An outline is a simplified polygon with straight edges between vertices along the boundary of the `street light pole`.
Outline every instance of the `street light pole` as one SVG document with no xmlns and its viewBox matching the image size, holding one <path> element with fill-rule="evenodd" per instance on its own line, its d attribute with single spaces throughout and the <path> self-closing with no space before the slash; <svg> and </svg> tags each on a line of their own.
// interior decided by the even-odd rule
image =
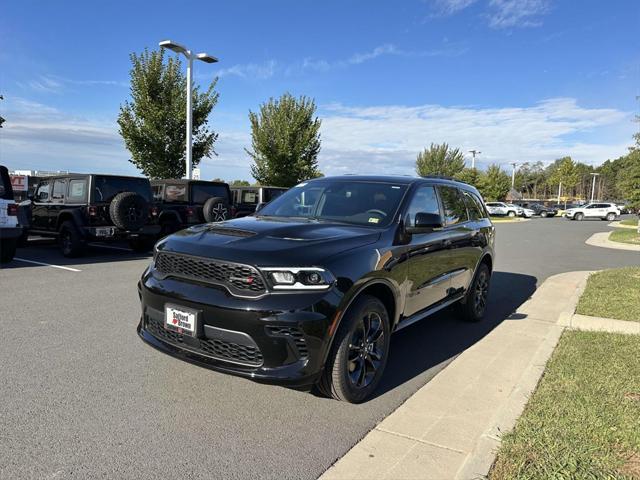
<svg viewBox="0 0 640 480">
<path fill-rule="evenodd" d="M 514 189 L 515 183 L 515 176 L 517 163 L 516 162 L 512 162 L 511 164 L 513 168 L 512 171 L 512 189 Z"/>
<path fill-rule="evenodd" d="M 599 176 L 599 173 L 592 172 L 591 174 L 593 177 L 592 187 L 591 198 L 591 202 L 595 201 L 594 200 L 595 189 L 596 177 Z"/>
<path fill-rule="evenodd" d="M 472 153 L 472 164 L 471 168 L 474 169 L 475 169 L 475 159 L 476 155 L 478 155 L 482 153 L 483 152 L 475 150 L 471 150 L 467 153 Z"/>
<path fill-rule="evenodd" d="M 182 54 L 187 58 L 187 74 L 186 78 L 187 82 L 186 105 L 186 178 L 191 180 L 192 176 L 192 132 L 193 116 L 192 107 L 193 85 L 192 79 L 193 61 L 195 59 L 203 61 L 206 63 L 217 63 L 218 59 L 205 53 L 194 54 L 184 46 L 170 40 L 160 41 L 159 46 L 162 48 L 167 48 L 177 53 Z"/>
</svg>

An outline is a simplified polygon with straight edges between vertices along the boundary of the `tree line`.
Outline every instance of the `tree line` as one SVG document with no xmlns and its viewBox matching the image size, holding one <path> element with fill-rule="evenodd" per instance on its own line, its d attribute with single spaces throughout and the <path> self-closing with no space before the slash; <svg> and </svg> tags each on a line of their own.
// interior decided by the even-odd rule
<svg viewBox="0 0 640 480">
<path fill-rule="evenodd" d="M 182 178 L 185 173 L 186 83 L 179 58 L 164 59 L 164 51 L 147 51 L 131 55 L 131 99 L 121 105 L 118 121 L 119 131 L 131 156 L 130 162 L 151 178 Z M 251 172 L 258 184 L 291 187 L 303 180 L 323 176 L 318 166 L 321 121 L 316 115 L 315 100 L 304 96 L 296 97 L 286 93 L 277 99 L 268 99 L 256 112 L 248 111 L 251 130 L 251 147 L 245 149 L 251 160 Z M 587 199 L 591 197 L 592 173 L 598 173 L 596 181 L 596 197 L 600 199 L 627 200 L 640 205 L 640 132 L 633 136 L 636 144 L 628 154 L 595 167 L 574 161 L 571 157 L 562 157 L 546 167 L 542 162 L 524 163 L 518 166 L 513 187 L 526 198 L 547 199 L 559 196 L 563 199 Z M 504 200 L 511 188 L 511 175 L 497 164 L 490 165 L 483 171 L 466 167 L 463 151 L 448 144 L 432 144 L 417 155 L 416 171 L 419 176 L 440 175 L 454 178 L 476 186 L 487 201 Z M 192 159 L 194 168 L 205 157 L 217 155 L 214 148 L 218 135 L 208 126 L 208 117 L 219 100 L 215 79 L 203 90 L 196 86 L 193 95 L 193 136 Z M 236 180 L 233 185 L 249 185 L 248 181 Z"/>
</svg>

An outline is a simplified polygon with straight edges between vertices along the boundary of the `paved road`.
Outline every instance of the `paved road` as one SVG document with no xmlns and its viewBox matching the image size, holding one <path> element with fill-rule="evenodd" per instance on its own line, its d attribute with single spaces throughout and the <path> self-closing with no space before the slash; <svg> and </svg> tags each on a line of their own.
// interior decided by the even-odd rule
<svg viewBox="0 0 640 480">
<path fill-rule="evenodd" d="M 135 285 L 149 258 L 131 253 L 95 247 L 83 260 L 64 261 L 53 245 L 37 242 L 19 251 L 18 258 L 70 267 L 72 271 L 17 261 L 0 272 L 0 324 L 3 330 L 0 340 L 0 478 L 236 478 L 315 479 L 378 422 L 449 363 L 458 353 L 475 343 L 531 295 L 537 285 L 548 276 L 559 272 L 640 264 L 640 254 L 586 246 L 583 241 L 592 233 L 607 230 L 606 222 L 571 222 L 560 219 L 536 219 L 523 223 L 498 225 L 498 255 L 487 320 L 478 326 L 462 323 L 450 310 L 398 333 L 392 340 L 390 363 L 377 397 L 363 405 L 350 405 L 283 388 L 263 385 L 189 365 L 162 354 L 141 343 L 134 330 L 140 313 Z"/>
</svg>

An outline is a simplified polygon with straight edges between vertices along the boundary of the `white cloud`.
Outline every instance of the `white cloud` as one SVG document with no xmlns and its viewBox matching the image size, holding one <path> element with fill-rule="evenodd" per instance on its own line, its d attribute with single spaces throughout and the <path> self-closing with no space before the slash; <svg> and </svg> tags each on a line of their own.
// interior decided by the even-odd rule
<svg viewBox="0 0 640 480">
<path fill-rule="evenodd" d="M 482 151 L 479 164 L 537 161 L 548 163 L 561 156 L 570 155 L 579 161 L 591 164 L 597 164 L 625 153 L 633 130 L 631 114 L 613 109 L 591 109 L 580 107 L 573 98 L 557 98 L 543 101 L 531 107 L 484 108 L 476 107 L 448 107 L 436 105 L 414 106 L 346 107 L 339 104 L 325 106 L 322 121 L 323 149 L 321 153 L 321 167 L 326 174 L 353 172 L 378 172 L 404 174 L 413 174 L 416 153 L 433 142 L 447 142 L 466 151 L 476 148 Z M 611 142 L 598 141 L 604 131 L 616 127 L 620 134 Z M 590 134 L 594 137 L 592 141 L 578 140 Z"/>
<path fill-rule="evenodd" d="M 237 64 L 231 67 L 222 69 L 217 72 L 217 76 L 221 77 L 228 76 L 237 76 L 243 78 L 259 79 L 262 80 L 270 78 L 275 74 L 278 65 L 275 60 L 271 60 L 261 64 L 249 63 L 251 64 Z"/>
<path fill-rule="evenodd" d="M 107 80 L 91 80 L 71 79 L 55 75 L 41 75 L 35 79 L 24 82 L 17 82 L 17 85 L 24 90 L 31 90 L 40 93 L 60 93 L 72 86 L 118 86 L 127 87 L 129 84 L 123 81 Z"/>
<path fill-rule="evenodd" d="M 468 7 L 472 4 L 478 0 L 435 0 L 434 2 L 436 11 L 440 15 L 451 15 L 456 13 Z"/>
<path fill-rule="evenodd" d="M 542 25 L 540 17 L 549 11 L 549 4 L 547 0 L 490 0 L 489 4 L 492 11 L 489 15 L 489 26 L 493 28 L 533 27 Z"/>
</svg>

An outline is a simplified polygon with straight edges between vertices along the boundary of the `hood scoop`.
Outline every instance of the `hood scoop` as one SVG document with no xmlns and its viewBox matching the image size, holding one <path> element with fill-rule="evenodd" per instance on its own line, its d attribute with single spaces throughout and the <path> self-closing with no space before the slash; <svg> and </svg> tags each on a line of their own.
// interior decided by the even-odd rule
<svg viewBox="0 0 640 480">
<path fill-rule="evenodd" d="M 251 237 L 256 235 L 258 233 L 250 231 L 240 229 L 221 227 L 216 226 L 212 226 L 205 229 L 209 232 L 217 234 L 238 237 Z"/>
</svg>

